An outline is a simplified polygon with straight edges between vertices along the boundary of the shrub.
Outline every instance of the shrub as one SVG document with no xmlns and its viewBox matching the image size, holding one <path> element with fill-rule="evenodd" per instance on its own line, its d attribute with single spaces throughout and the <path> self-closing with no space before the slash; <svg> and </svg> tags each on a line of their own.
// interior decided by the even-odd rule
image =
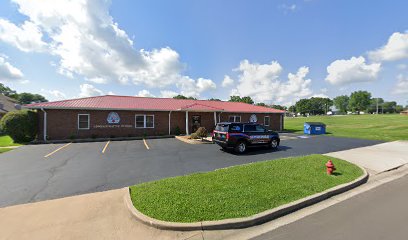
<svg viewBox="0 0 408 240">
<path fill-rule="evenodd" d="M 198 133 L 192 133 L 189 138 L 192 139 L 199 139 L 200 137 L 196 134 Z"/>
<path fill-rule="evenodd" d="M 181 130 L 179 126 L 176 126 L 174 130 L 174 134 L 177 136 L 179 136 L 181 134 Z"/>
<path fill-rule="evenodd" d="M 7 113 L 0 121 L 0 127 L 3 133 L 8 134 L 15 142 L 27 142 L 31 141 L 35 139 L 38 132 L 38 118 L 36 112 L 25 110 L 15 111 Z"/>
<path fill-rule="evenodd" d="M 208 136 L 208 132 L 207 132 L 206 128 L 202 127 L 199 127 L 195 133 L 196 133 L 199 138 L 204 138 Z"/>
<path fill-rule="evenodd" d="M 71 140 L 74 140 L 78 137 L 73 133 L 72 132 L 69 136 L 70 141 Z"/>
</svg>

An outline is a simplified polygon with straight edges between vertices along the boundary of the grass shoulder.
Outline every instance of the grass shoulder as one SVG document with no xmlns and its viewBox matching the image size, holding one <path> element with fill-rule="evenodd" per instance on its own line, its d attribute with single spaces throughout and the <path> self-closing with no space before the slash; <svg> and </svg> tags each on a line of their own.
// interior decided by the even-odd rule
<svg viewBox="0 0 408 240">
<path fill-rule="evenodd" d="M 311 155 L 300 157 L 286 158 L 248 164 L 226 168 L 208 172 L 170 178 L 141 184 L 130 187 L 131 200 L 137 209 L 146 215 L 160 220 L 176 222 L 191 222 L 217 220 L 250 216 L 279 206 L 354 180 L 364 173 L 359 167 L 345 161 L 321 155 Z M 326 174 L 324 164 L 331 158 L 337 169 L 337 175 L 330 176 Z"/>
<path fill-rule="evenodd" d="M 307 117 L 285 118 L 285 130 L 297 133 L 303 133 L 303 126 L 304 122 L 322 122 L 326 124 L 326 130 L 329 135 L 341 137 L 345 137 L 385 141 L 408 140 L 408 117 L 397 114 L 384 114 L 376 115 L 368 114 L 366 115 L 357 115 L 335 116 L 317 116 Z"/>
</svg>

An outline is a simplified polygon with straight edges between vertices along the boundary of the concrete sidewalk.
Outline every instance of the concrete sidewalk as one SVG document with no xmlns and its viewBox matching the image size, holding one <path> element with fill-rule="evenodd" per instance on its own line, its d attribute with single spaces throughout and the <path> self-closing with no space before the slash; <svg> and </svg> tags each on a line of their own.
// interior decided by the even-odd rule
<svg viewBox="0 0 408 240">
<path fill-rule="evenodd" d="M 31 239 L 29 240 L 39 239 L 43 240 L 48 239 L 127 239 L 187 239 L 191 237 L 197 237 L 201 238 L 201 232 L 187 232 L 165 231 L 158 230 L 139 223 L 130 214 L 124 203 L 124 196 L 127 192 L 126 189 L 118 189 L 109 191 L 82 195 L 28 204 L 18 205 L 4 208 L 0 208 L 0 239 Z"/>
<path fill-rule="evenodd" d="M 345 160 L 366 168 L 368 172 L 376 174 L 394 169 L 408 163 L 408 141 L 394 141 L 396 142 L 391 142 L 379 144 L 371 146 L 358 148 L 342 151 L 335 152 L 326 154 L 325 155 Z"/>
</svg>

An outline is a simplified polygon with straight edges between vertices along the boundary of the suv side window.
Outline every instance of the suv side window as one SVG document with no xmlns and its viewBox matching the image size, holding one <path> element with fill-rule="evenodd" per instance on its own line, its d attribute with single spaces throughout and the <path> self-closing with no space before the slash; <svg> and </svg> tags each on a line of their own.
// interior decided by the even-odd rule
<svg viewBox="0 0 408 240">
<path fill-rule="evenodd" d="M 243 128 L 242 124 L 231 124 L 230 126 L 230 130 L 229 132 L 233 133 L 242 132 Z"/>
<path fill-rule="evenodd" d="M 264 127 L 260 125 L 256 125 L 256 130 L 254 131 L 259 132 L 265 132 L 265 128 Z"/>
<path fill-rule="evenodd" d="M 245 125 L 244 131 L 247 132 L 255 132 L 256 130 L 256 129 L 255 125 L 249 124 L 251 125 Z"/>
</svg>

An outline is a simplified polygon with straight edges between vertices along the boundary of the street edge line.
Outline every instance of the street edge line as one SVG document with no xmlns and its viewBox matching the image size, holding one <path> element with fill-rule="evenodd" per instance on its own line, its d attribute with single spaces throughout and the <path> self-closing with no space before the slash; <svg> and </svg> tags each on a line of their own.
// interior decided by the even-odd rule
<svg viewBox="0 0 408 240">
<path fill-rule="evenodd" d="M 248 217 L 227 219 L 221 220 L 186 223 L 170 222 L 155 219 L 143 214 L 133 206 L 130 195 L 130 188 L 127 186 L 127 191 L 124 197 L 125 204 L 132 216 L 137 220 L 145 225 L 164 230 L 190 231 L 201 230 L 221 230 L 245 228 L 261 224 L 273 220 L 301 209 L 312 205 L 330 198 L 334 196 L 352 189 L 367 182 L 369 175 L 365 169 L 357 165 L 363 172 L 363 175 L 351 182 L 342 184 L 329 189 L 295 201 Z"/>
</svg>

